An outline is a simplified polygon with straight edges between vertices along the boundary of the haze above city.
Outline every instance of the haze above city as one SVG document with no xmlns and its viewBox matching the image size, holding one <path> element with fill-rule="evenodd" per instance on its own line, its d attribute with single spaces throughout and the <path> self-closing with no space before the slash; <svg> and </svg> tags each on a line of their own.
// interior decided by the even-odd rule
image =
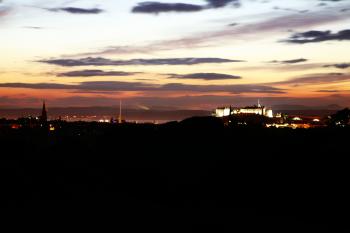
<svg viewBox="0 0 350 233">
<path fill-rule="evenodd" d="M 198 109 L 209 110 L 218 106 L 231 104 L 243 106 L 256 103 L 259 98 L 264 105 L 287 105 L 324 106 L 334 104 L 342 106 L 350 106 L 350 61 L 349 57 L 350 33 L 350 2 L 346 0 L 200 0 L 168 0 L 153 2 L 134 0 L 123 1 L 65 0 L 0 0 L 0 107 L 14 107 L 19 108 L 40 107 L 44 98 L 50 107 L 117 106 L 121 99 L 126 106 L 145 110 L 155 108 Z"/>
</svg>

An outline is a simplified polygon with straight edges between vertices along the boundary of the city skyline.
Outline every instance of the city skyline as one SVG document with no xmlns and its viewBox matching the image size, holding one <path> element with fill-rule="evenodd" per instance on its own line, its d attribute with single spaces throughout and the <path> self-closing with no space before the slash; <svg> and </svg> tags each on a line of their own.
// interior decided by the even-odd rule
<svg viewBox="0 0 350 233">
<path fill-rule="evenodd" d="M 117 106 L 120 99 L 128 106 L 138 106 L 142 109 L 152 108 L 157 106 L 187 109 L 212 109 L 220 105 L 234 104 L 249 105 L 259 99 L 266 105 L 295 105 L 318 106 L 333 104 L 350 106 L 350 61 L 348 57 L 350 34 L 350 5 L 349 1 L 315 0 L 279 1 L 241 0 L 169 0 L 150 2 L 138 0 L 101 2 L 90 0 L 63 1 L 19 0 L 2 0 L 0 4 L 1 53 L 0 58 L 0 107 L 36 107 L 44 100 L 51 106 Z"/>
</svg>

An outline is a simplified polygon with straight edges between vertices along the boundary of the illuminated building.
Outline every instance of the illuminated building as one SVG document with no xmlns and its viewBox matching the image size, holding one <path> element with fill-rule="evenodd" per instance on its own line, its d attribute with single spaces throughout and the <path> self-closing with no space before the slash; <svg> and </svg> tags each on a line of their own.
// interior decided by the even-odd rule
<svg viewBox="0 0 350 233">
<path fill-rule="evenodd" d="M 231 115 L 231 107 L 224 107 L 220 108 L 217 108 L 215 111 L 215 116 L 218 117 L 223 117 Z"/>
<path fill-rule="evenodd" d="M 239 108 L 225 107 L 217 108 L 214 115 L 217 117 L 226 117 L 226 116 L 242 114 L 258 115 L 267 116 L 265 117 L 273 118 L 273 112 L 272 110 L 267 108 L 264 106 L 260 105 L 260 101 L 258 104 L 258 105 L 243 107 L 245 108 Z"/>
<path fill-rule="evenodd" d="M 54 125 L 50 124 L 49 130 L 51 131 L 55 131 L 56 129 Z"/>
<path fill-rule="evenodd" d="M 21 127 L 21 125 L 19 124 L 15 124 L 17 123 L 11 125 L 11 129 L 20 129 Z"/>
</svg>

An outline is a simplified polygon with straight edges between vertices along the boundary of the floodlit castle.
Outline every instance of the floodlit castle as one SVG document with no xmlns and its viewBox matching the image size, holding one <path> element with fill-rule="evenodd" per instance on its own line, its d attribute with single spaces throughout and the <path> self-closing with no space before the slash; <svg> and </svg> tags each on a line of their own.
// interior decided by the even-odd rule
<svg viewBox="0 0 350 233">
<path fill-rule="evenodd" d="M 258 105 L 243 107 L 245 108 L 236 108 L 229 106 L 231 107 L 225 107 L 217 108 L 215 111 L 214 115 L 217 117 L 223 117 L 233 115 L 243 114 L 258 115 L 267 116 L 265 117 L 273 118 L 273 111 L 270 109 L 266 108 L 266 107 L 261 105 L 259 101 Z"/>
</svg>

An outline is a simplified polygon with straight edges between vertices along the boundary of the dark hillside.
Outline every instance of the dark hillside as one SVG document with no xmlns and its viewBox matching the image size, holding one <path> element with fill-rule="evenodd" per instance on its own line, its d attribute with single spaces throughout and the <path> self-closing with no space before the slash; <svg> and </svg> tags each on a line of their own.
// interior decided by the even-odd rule
<svg viewBox="0 0 350 233">
<path fill-rule="evenodd" d="M 131 124 L 117 125 L 90 123 L 65 124 L 61 129 L 51 133 L 38 129 L 0 130 L 1 160 L 2 208 L 14 208 L 44 210 L 43 213 L 86 216 L 89 221 L 96 222 L 101 218 L 106 222 L 100 229 L 109 224 L 117 230 L 123 228 L 127 232 L 143 231 L 180 232 L 347 232 L 349 201 L 348 180 L 349 174 L 348 145 L 350 132 L 349 128 L 335 129 L 328 128 L 303 130 L 226 128 L 211 118 L 199 119 L 193 118 L 180 123 L 175 122 L 162 125 L 135 125 Z"/>
</svg>

